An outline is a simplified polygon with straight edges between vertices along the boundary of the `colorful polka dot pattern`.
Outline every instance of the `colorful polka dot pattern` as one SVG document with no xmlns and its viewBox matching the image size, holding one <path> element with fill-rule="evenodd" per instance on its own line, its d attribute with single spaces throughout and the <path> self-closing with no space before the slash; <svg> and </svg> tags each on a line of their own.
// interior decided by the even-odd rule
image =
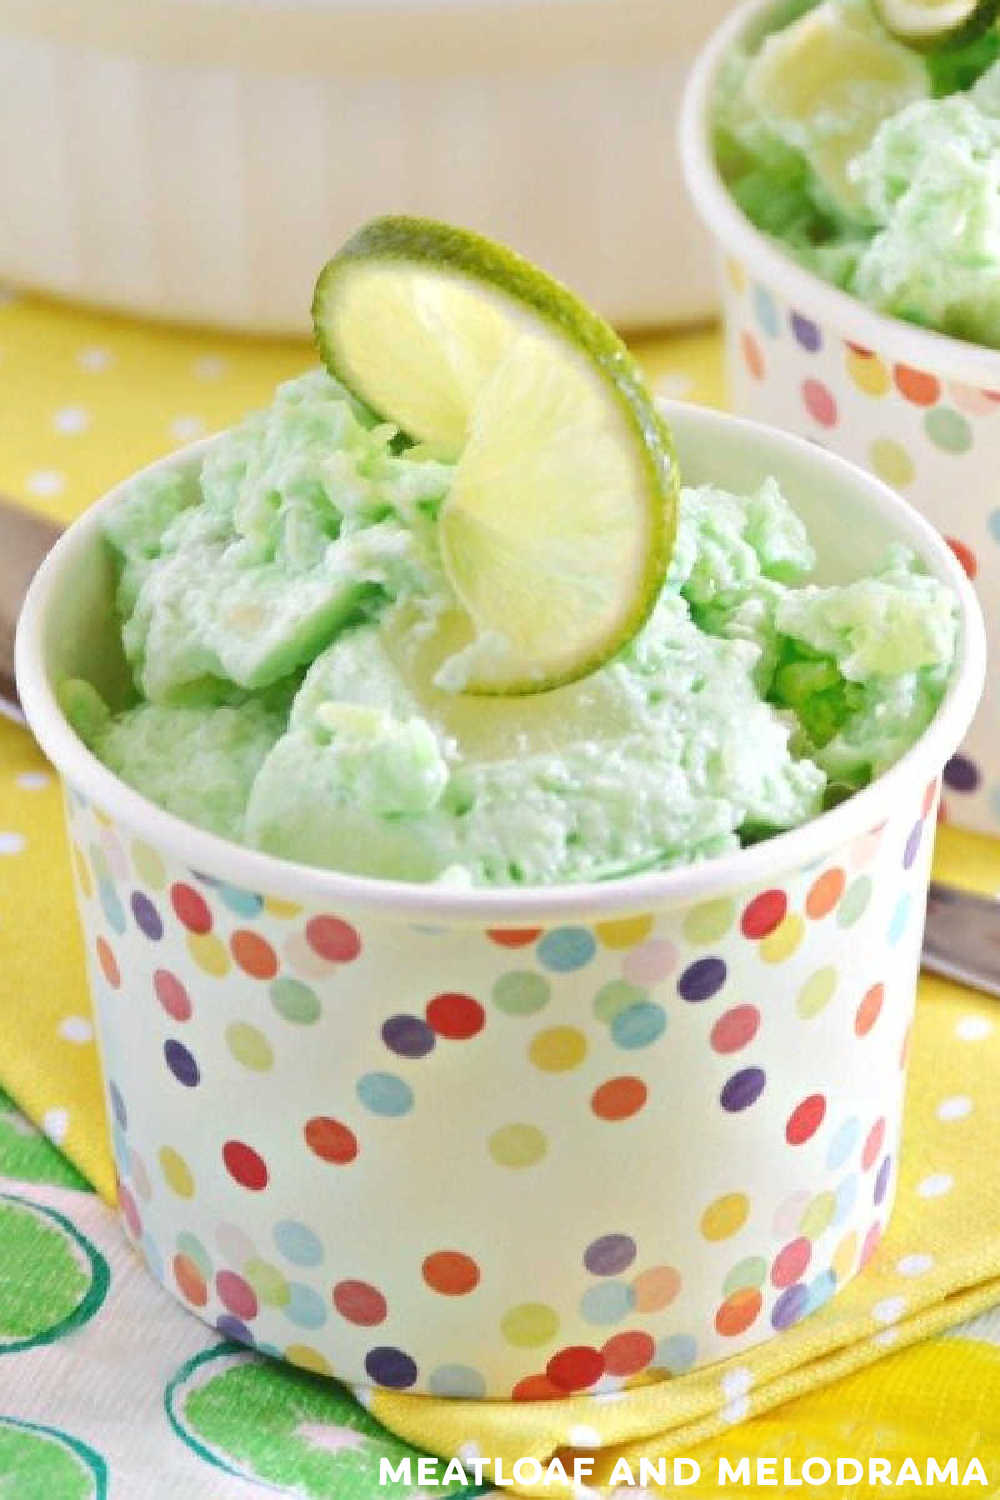
<svg viewBox="0 0 1000 1500">
<path fill-rule="evenodd" d="M 804 872 L 677 910 L 544 928 L 474 929 L 389 924 L 246 892 L 169 862 L 73 796 L 71 826 L 104 1051 L 122 1215 L 128 1233 L 167 1288 L 227 1337 L 384 1390 L 541 1399 L 616 1388 L 649 1374 L 676 1374 L 795 1326 L 855 1274 L 881 1235 L 892 1202 L 905 1046 L 914 994 L 897 976 L 912 969 L 937 787 L 921 788 L 908 809 Z M 614 1211 L 592 1185 L 624 1174 L 630 1187 Z M 547 1225 L 556 1211 L 567 1228 L 555 1261 Z M 494 1233 L 498 1213 L 521 1227 L 514 1246 Z"/>
<path fill-rule="evenodd" d="M 724 279 L 731 404 L 736 412 L 797 432 L 852 459 L 904 494 L 939 528 L 980 595 L 988 622 L 1000 615 L 1000 509 L 995 500 L 995 472 L 1000 455 L 1000 390 L 981 389 L 911 365 L 822 329 L 778 293 L 755 283 L 741 271 Z M 984 703 L 961 752 L 950 763 L 944 776 L 943 818 L 994 835 L 1000 831 L 1000 738 L 1000 686 L 988 682 Z"/>
</svg>

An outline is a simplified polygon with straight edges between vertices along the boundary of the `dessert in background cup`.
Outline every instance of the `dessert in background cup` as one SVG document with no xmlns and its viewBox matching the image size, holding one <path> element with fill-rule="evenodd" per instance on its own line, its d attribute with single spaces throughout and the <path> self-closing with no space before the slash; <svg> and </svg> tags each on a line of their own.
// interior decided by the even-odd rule
<svg viewBox="0 0 1000 1500">
<path fill-rule="evenodd" d="M 993 167 L 990 143 L 1000 132 L 994 102 L 999 65 L 994 63 L 972 94 L 932 100 L 920 53 L 900 47 L 892 57 L 892 90 L 884 83 L 876 95 L 885 124 L 854 116 L 855 140 L 823 140 L 822 156 L 811 146 L 823 176 L 819 210 L 795 220 L 802 203 L 790 193 L 785 200 L 762 177 L 757 201 L 745 183 L 738 189 L 756 219 L 774 230 L 774 237 L 754 225 L 735 200 L 716 162 L 717 87 L 740 53 L 756 54 L 764 38 L 792 14 L 788 6 L 752 0 L 735 11 L 703 51 L 689 82 L 682 124 L 682 149 L 689 188 L 717 243 L 724 310 L 730 397 L 735 410 L 797 432 L 868 467 L 907 496 L 943 532 L 978 589 L 991 631 L 1000 614 L 1000 513 L 994 485 L 1000 449 L 1000 354 L 993 305 L 1000 306 L 1000 285 L 987 256 L 959 246 L 950 264 L 932 235 L 960 231 L 961 177 L 968 160 L 983 179 Z M 944 804 L 948 819 L 990 834 L 1000 834 L 1000 691 L 990 682 L 980 713 L 945 773 Z M 846 14 L 851 24 L 878 27 L 864 0 L 831 0 L 806 12 L 815 33 Z M 989 206 L 967 204 L 967 235 L 991 246 Z M 951 132 L 957 145 L 943 206 L 940 162 Z M 922 262 L 911 235 L 921 217 L 935 251 Z M 921 144 L 909 166 L 898 161 L 908 139 Z M 905 320 L 903 315 L 949 329 L 941 333 Z M 863 225 L 854 238 L 844 229 L 852 215 Z M 938 90 L 946 87 L 940 61 L 934 65 Z M 985 294 L 995 282 L 997 303 Z M 862 296 L 895 314 L 869 306 Z"/>
<path fill-rule="evenodd" d="M 815 543 L 821 585 L 870 577 L 891 545 L 902 544 L 957 600 L 956 660 L 941 703 L 917 741 L 872 783 L 800 827 L 693 864 L 605 881 L 477 889 L 337 873 L 242 846 L 161 810 L 88 752 L 59 707 L 58 685 L 81 676 L 119 703 L 127 680 L 106 531 L 131 486 L 120 487 L 71 528 L 35 578 L 18 633 L 18 683 L 31 727 L 62 776 L 125 1227 L 157 1279 L 224 1334 L 350 1382 L 442 1395 L 534 1398 L 616 1387 L 642 1371 L 677 1374 L 777 1335 L 822 1306 L 871 1258 L 890 1213 L 896 1178 L 906 1059 L 940 774 L 967 728 L 982 686 L 984 650 L 981 616 L 959 564 L 928 525 L 882 484 L 801 440 L 708 411 L 668 408 L 685 482 L 749 496 L 775 478 Z M 159 482 L 185 484 L 218 441 L 176 454 L 149 471 Z"/>
</svg>

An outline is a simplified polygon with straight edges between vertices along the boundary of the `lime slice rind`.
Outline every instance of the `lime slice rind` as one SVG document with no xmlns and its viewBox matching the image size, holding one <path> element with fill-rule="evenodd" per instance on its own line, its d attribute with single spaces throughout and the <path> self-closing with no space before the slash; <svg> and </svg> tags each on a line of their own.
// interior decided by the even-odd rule
<svg viewBox="0 0 1000 1500">
<path fill-rule="evenodd" d="M 649 449 L 651 459 L 668 485 L 675 474 L 675 459 L 668 429 L 653 405 L 636 362 L 609 325 L 562 284 L 517 253 L 473 232 L 407 216 L 389 216 L 371 221 L 354 234 L 322 270 L 317 281 L 312 306 L 313 323 L 321 355 L 331 372 L 354 390 L 348 366 L 330 335 L 327 311 L 340 271 L 352 262 L 415 262 L 436 269 L 447 269 L 468 280 L 470 287 L 481 295 L 484 281 L 515 305 L 520 302 L 578 346 L 635 405 L 637 425 Z M 376 413 L 393 422 L 393 415 L 375 406 Z"/>
<path fill-rule="evenodd" d="M 318 280 L 312 309 L 320 350 L 328 369 L 383 418 L 396 423 L 430 452 L 458 463 L 441 519 L 442 556 L 449 579 L 480 636 L 507 642 L 507 651 L 493 651 L 488 670 L 473 669 L 463 688 L 468 692 L 511 695 L 545 691 L 589 674 L 625 646 L 646 621 L 664 582 L 673 544 L 679 483 L 671 439 L 629 352 L 603 320 L 559 283 L 513 252 L 473 233 L 424 220 L 388 217 L 367 225 L 326 265 Z"/>
</svg>

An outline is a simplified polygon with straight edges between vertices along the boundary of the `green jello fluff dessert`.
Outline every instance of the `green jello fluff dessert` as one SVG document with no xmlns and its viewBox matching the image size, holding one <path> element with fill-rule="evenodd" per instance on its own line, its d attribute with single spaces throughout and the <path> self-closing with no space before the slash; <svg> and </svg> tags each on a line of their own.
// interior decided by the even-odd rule
<svg viewBox="0 0 1000 1500">
<path fill-rule="evenodd" d="M 928 0 L 822 0 L 775 7 L 772 30 L 734 51 L 724 63 L 716 98 L 714 128 L 718 165 L 736 201 L 756 226 L 779 241 L 801 264 L 882 312 L 976 343 L 1000 348 L 1000 33 L 992 0 L 929 5 Z"/>
<path fill-rule="evenodd" d="M 135 479 L 104 522 L 117 571 L 117 613 L 133 688 L 127 702 L 108 705 L 82 680 L 62 684 L 62 704 L 80 736 L 113 773 L 170 812 L 224 837 L 282 857 L 358 875 L 488 887 L 598 880 L 700 860 L 804 823 L 890 766 L 922 734 L 942 699 L 956 646 L 955 600 L 900 549 L 871 577 L 833 588 L 810 583 L 816 559 L 804 527 L 772 479 L 749 495 L 678 486 L 669 438 L 625 350 L 565 293 L 520 262 L 455 231 L 392 220 L 391 256 L 375 236 L 379 276 L 358 290 L 337 284 L 317 298 L 322 349 L 354 386 L 320 370 L 280 386 L 271 406 L 215 440 L 200 463 Z M 353 315 L 373 291 L 393 296 L 395 361 L 366 346 L 373 319 Z M 418 379 L 411 420 L 420 437 L 387 419 Z"/>
<path fill-rule="evenodd" d="M 748 497 L 702 488 L 682 491 L 677 542 L 669 575 L 646 625 L 612 662 L 579 682 L 529 697 L 480 697 L 447 690 L 462 625 L 437 555 L 436 516 L 451 481 L 448 464 L 393 452 L 393 436 L 323 372 L 281 386 L 270 409 L 223 436 L 188 479 L 141 478 L 108 519 L 105 532 L 119 562 L 118 608 L 137 693 L 131 706 L 110 714 L 86 683 L 66 684 L 62 699 L 81 735 L 110 769 L 159 805 L 201 827 L 284 857 L 355 873 L 414 880 L 458 877 L 484 885 L 584 880 L 700 859 L 815 817 L 830 793 L 861 786 L 897 759 L 927 726 L 941 698 L 955 647 L 955 619 L 950 593 L 897 553 L 874 578 L 831 589 L 808 585 L 814 558 L 805 530 L 772 481 Z"/>
</svg>

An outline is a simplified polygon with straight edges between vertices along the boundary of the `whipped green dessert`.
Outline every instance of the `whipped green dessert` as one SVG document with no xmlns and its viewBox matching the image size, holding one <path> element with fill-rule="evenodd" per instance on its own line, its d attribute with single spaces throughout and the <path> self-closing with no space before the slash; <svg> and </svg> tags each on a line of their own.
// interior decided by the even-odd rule
<svg viewBox="0 0 1000 1500">
<path fill-rule="evenodd" d="M 64 684 L 62 703 L 81 737 L 113 772 L 166 810 L 228 839 L 309 864 L 378 877 L 502 886 L 600 879 L 702 859 L 805 822 L 891 765 L 924 730 L 942 698 L 955 648 L 956 616 L 951 593 L 896 550 L 874 576 L 835 588 L 809 583 L 816 559 L 804 527 L 773 481 L 744 496 L 704 487 L 682 491 L 672 561 L 644 624 L 605 665 L 566 685 L 528 695 L 484 696 L 467 692 L 469 653 L 482 649 L 442 565 L 440 522 L 457 466 L 411 444 L 324 371 L 282 385 L 270 407 L 224 435 L 186 472 L 139 477 L 104 526 L 118 567 L 117 607 L 133 688 L 127 701 L 109 706 L 83 681 Z"/>
<path fill-rule="evenodd" d="M 941 8 L 924 0 L 801 0 L 774 8 L 770 28 L 730 54 L 722 70 L 715 105 L 715 146 L 720 170 L 738 204 L 757 227 L 775 238 L 804 266 L 881 311 L 975 343 L 1000 348 L 1000 37 L 993 4 L 965 4 L 970 21 L 941 37 L 921 36 L 919 46 L 904 37 L 921 34 L 918 26 L 894 35 L 885 22 L 923 9 L 929 25 Z"/>
</svg>

